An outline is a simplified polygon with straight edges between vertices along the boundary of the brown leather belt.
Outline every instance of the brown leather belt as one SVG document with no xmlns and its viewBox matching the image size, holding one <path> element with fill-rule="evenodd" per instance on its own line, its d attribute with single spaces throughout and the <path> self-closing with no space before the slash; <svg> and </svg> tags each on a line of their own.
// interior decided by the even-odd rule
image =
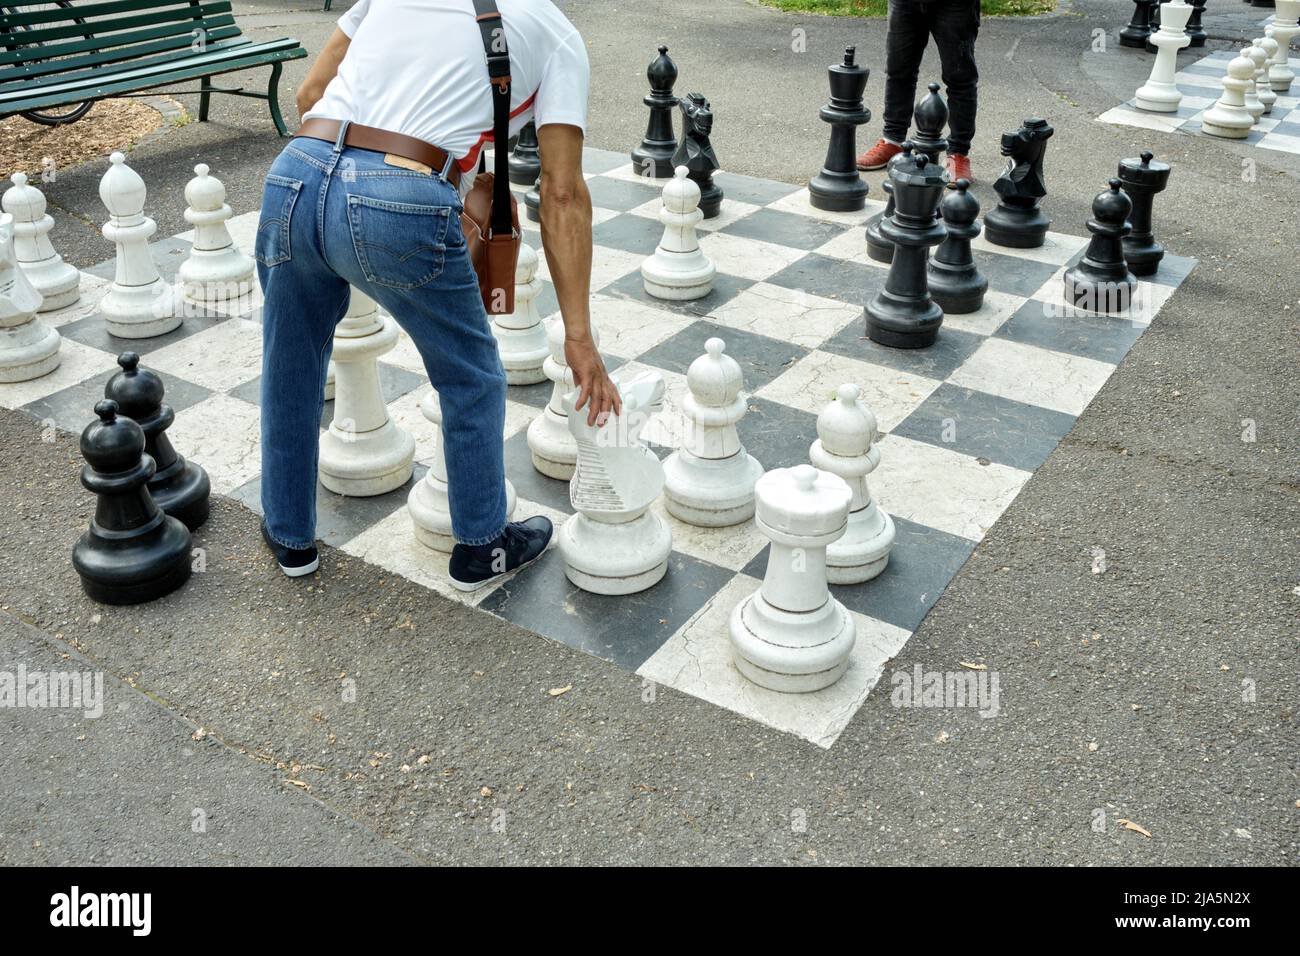
<svg viewBox="0 0 1300 956">
<path fill-rule="evenodd" d="M 429 166 L 438 174 L 447 166 L 448 154 L 442 149 L 410 136 L 354 123 L 349 123 L 343 145 L 377 152 L 393 154 Z M 341 121 L 312 117 L 302 123 L 296 135 L 319 139 L 334 144 L 337 140 Z M 460 167 L 453 162 L 446 179 L 453 185 L 458 185 L 461 177 Z"/>
</svg>

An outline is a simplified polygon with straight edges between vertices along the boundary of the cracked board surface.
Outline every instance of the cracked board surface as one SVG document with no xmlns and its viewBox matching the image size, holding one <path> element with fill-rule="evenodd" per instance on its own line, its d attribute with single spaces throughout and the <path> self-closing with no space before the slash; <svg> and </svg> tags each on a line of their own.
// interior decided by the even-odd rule
<svg viewBox="0 0 1300 956">
<path fill-rule="evenodd" d="M 493 587 L 466 596 L 447 583 L 447 557 L 417 543 L 405 499 L 431 462 L 433 432 L 418 407 L 430 388 L 420 357 L 406 334 L 380 362 L 380 382 L 392 419 L 416 437 L 416 473 L 404 488 L 375 498 L 345 498 L 318 487 L 318 539 L 426 587 L 544 636 L 824 747 L 830 747 L 978 543 L 1069 429 L 1195 262 L 1169 253 L 1154 276 L 1141 281 L 1129 315 L 1074 314 L 1063 302 L 1063 271 L 1083 254 L 1086 239 L 1052 232 L 1039 249 L 1011 250 L 974 240 L 976 260 L 991 282 L 985 306 L 975 314 L 947 316 L 936 344 L 924 350 L 887 349 L 866 340 L 863 306 L 884 284 L 888 268 L 866 257 L 863 225 L 882 203 L 848 215 L 813 210 L 805 187 L 719 173 L 726 196 L 719 217 L 701 224 L 701 245 L 719 268 L 713 292 L 697 302 L 667 303 L 646 295 L 638 268 L 662 235 L 658 216 L 663 182 L 639 179 L 626 155 L 588 149 L 584 160 L 595 212 L 592 313 L 608 365 L 656 368 L 667 382 L 667 399 L 641 436 L 663 458 L 685 434 L 685 372 L 710 337 L 719 336 L 744 370 L 748 412 L 738 427 L 745 447 L 768 469 L 806 462 L 818 413 L 841 383 L 855 382 L 879 420 L 881 464 L 868 481 L 876 499 L 895 519 L 897 536 L 887 569 L 870 583 L 831 588 L 854 616 L 858 636 L 847 673 L 836 685 L 813 694 L 780 694 L 748 683 L 732 665 L 727 620 L 734 605 L 761 584 L 768 545 L 752 521 L 727 529 L 701 529 L 684 524 L 653 505 L 672 530 L 674 548 L 664 580 L 641 594 L 615 597 L 589 594 L 568 583 L 558 551 Z M 63 333 L 62 365 L 44 379 L 0 387 L 0 404 L 76 433 L 86 425 L 121 352 L 130 348 L 163 377 L 177 420 L 168 433 L 179 452 L 207 468 L 214 490 L 260 512 L 259 448 L 261 312 L 256 296 L 241 306 L 187 316 L 179 330 L 149 340 L 121 340 L 107 334 L 97 305 L 114 273 L 111 259 L 83 273 L 80 302 L 41 317 Z M 525 430 L 550 397 L 550 382 L 509 389 L 504 439 L 507 474 L 518 493 L 517 517 L 543 513 L 560 525 L 572 514 L 567 483 L 542 476 L 532 467 Z M 189 247 L 188 233 L 152 244 L 163 277 L 172 280 Z M 235 242 L 251 253 L 258 213 L 248 211 L 229 222 Z M 559 315 L 544 255 L 538 309 L 548 319 Z M 525 222 L 525 240 L 540 249 L 538 225 Z M 320 425 L 329 425 L 333 403 L 326 404 Z"/>
<path fill-rule="evenodd" d="M 1177 112 L 1164 113 L 1142 110 L 1132 99 L 1101 114 L 1097 119 L 1101 122 L 1158 131 L 1208 136 L 1201 128 L 1201 115 L 1217 101 L 1223 90 L 1221 82 L 1226 73 L 1227 64 L 1239 54 L 1233 51 L 1216 51 L 1176 71 L 1175 83 L 1183 97 Z M 1300 84 L 1294 82 L 1287 93 L 1278 93 L 1273 108 L 1259 119 L 1245 138 L 1234 140 L 1212 137 L 1223 141 L 1243 143 L 1268 149 L 1300 154 Z M 1287 61 L 1293 72 L 1300 76 L 1300 58 L 1292 57 Z"/>
</svg>

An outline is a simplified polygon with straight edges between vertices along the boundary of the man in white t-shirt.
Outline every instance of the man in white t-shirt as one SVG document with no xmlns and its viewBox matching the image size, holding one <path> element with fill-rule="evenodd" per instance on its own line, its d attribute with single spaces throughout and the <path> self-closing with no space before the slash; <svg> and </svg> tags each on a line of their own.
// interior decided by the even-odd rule
<svg viewBox="0 0 1300 956">
<path fill-rule="evenodd" d="M 451 582 L 463 590 L 476 590 L 542 555 L 554 530 L 545 517 L 507 523 L 503 451 L 505 377 L 460 226 L 461 199 L 493 131 L 493 99 L 480 20 L 502 24 L 509 52 L 512 134 L 532 119 L 543 155 L 541 236 L 565 329 L 565 355 L 581 393 L 578 405 L 593 423 L 621 407 L 593 341 L 590 327 L 591 205 L 581 166 L 590 70 L 582 37 L 550 0 L 496 0 L 500 20 L 473 0 L 360 0 L 345 14 L 297 93 L 302 128 L 268 173 L 255 251 L 263 291 L 262 460 L 263 535 L 285 574 L 307 575 L 319 566 L 315 540 L 316 466 L 324 380 L 334 328 L 346 310 L 351 285 L 375 299 L 404 327 L 419 350 L 441 405 L 455 548 L 450 559 Z"/>
</svg>

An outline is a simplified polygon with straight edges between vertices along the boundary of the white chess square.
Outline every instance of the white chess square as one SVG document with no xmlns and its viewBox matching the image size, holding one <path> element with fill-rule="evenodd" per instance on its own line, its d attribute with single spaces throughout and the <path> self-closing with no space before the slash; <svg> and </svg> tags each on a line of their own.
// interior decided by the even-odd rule
<svg viewBox="0 0 1300 956">
<path fill-rule="evenodd" d="M 837 300 L 820 297 L 801 290 L 760 282 L 744 290 L 709 313 L 709 318 L 716 323 L 732 328 L 790 342 L 808 349 L 816 347 L 851 323 L 862 319 L 862 308 Z"/>
<path fill-rule="evenodd" d="M 1080 415 L 1114 370 L 1114 366 L 1104 362 L 1002 339 L 990 338 L 947 379 L 952 383 L 1017 401 L 1063 412 L 1075 416 Z"/>
<path fill-rule="evenodd" d="M 257 476 L 261 470 L 260 412 L 258 407 L 224 394 L 216 394 L 179 413 L 168 435 L 177 451 L 186 458 L 202 464 L 209 476 L 213 492 L 228 494 Z"/>
<path fill-rule="evenodd" d="M 261 375 L 262 328 L 260 324 L 239 319 L 230 319 L 150 353 L 149 366 L 164 375 L 171 374 L 215 391 L 228 391 Z"/>
<path fill-rule="evenodd" d="M 805 256 L 805 251 L 768 242 L 720 233 L 711 233 L 703 236 L 699 241 L 700 247 L 721 273 L 757 281 L 763 281 Z"/>
<path fill-rule="evenodd" d="M 811 204 L 809 188 L 807 186 L 770 204 L 765 208 L 793 213 L 847 226 L 865 226 L 866 220 L 876 213 L 885 209 L 885 202 L 867 198 L 864 209 L 848 212 L 840 212 L 818 209 Z"/>
<path fill-rule="evenodd" d="M 691 320 L 681 315 L 642 302 L 596 293 L 590 300 L 592 324 L 598 329 L 600 350 L 607 354 L 628 357 L 640 355 L 665 341 L 691 324 Z"/>
<path fill-rule="evenodd" d="M 20 383 L 0 383 L 0 407 L 15 409 L 53 394 L 109 370 L 118 368 L 114 356 L 69 339 L 62 339 L 60 343 L 60 364 L 55 370 L 39 378 Z"/>
</svg>

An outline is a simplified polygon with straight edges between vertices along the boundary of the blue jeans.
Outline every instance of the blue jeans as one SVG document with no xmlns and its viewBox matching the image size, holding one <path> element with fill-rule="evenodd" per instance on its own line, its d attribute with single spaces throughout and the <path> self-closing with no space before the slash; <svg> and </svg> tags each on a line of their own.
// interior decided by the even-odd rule
<svg viewBox="0 0 1300 956">
<path fill-rule="evenodd" d="M 464 544 L 494 542 L 507 524 L 503 445 L 506 381 L 459 220 L 462 207 L 457 190 L 441 177 L 386 165 L 381 154 L 303 137 L 290 142 L 271 166 L 265 185 L 254 254 L 264 295 L 261 400 L 262 505 L 269 535 L 283 546 L 302 549 L 314 544 L 320 420 L 334 329 L 346 312 L 353 285 L 389 312 L 414 341 L 441 403 L 453 533 Z"/>
</svg>

